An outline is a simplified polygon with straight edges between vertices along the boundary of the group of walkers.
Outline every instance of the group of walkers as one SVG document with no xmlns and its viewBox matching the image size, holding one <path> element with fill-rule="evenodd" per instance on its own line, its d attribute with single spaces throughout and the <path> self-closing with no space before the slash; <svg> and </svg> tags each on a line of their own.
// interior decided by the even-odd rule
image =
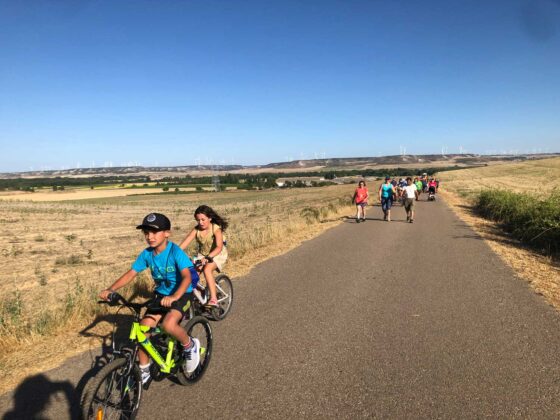
<svg viewBox="0 0 560 420">
<path fill-rule="evenodd" d="M 397 181 L 394 177 L 386 176 L 383 184 L 381 184 L 378 190 L 378 196 L 384 215 L 383 221 L 391 221 L 391 208 L 394 202 L 400 202 L 405 209 L 407 214 L 407 222 L 414 223 L 414 203 L 419 200 L 421 193 L 427 193 L 429 198 L 434 197 L 439 187 L 439 180 L 424 173 L 420 176 L 414 177 L 401 178 Z M 352 201 L 356 206 L 357 210 L 356 217 L 356 223 L 366 222 L 366 210 L 369 198 L 369 193 L 364 180 L 360 180 L 354 193 Z"/>
</svg>

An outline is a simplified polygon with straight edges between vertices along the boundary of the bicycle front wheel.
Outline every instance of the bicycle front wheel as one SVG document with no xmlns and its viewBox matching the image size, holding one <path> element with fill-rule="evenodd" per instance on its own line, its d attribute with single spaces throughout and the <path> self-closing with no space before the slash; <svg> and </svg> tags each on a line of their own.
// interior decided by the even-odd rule
<svg viewBox="0 0 560 420">
<path fill-rule="evenodd" d="M 198 366 L 193 372 L 189 373 L 186 370 L 182 359 L 180 359 L 181 366 L 180 367 L 176 374 L 178 381 L 183 385 L 196 382 L 202 377 L 206 370 L 211 359 L 213 342 L 212 331 L 209 320 L 202 316 L 196 316 L 188 321 L 184 327 L 190 337 L 198 339 L 200 346 L 200 361 Z"/>
<path fill-rule="evenodd" d="M 217 321 L 222 320 L 226 317 L 230 310 L 233 302 L 233 287 L 232 283 L 230 279 L 227 275 L 223 274 L 219 274 L 215 279 L 217 292 L 218 308 L 212 308 L 211 312 L 213 317 Z"/>
<path fill-rule="evenodd" d="M 82 408 L 84 420 L 95 419 L 134 419 L 138 412 L 142 391 L 141 374 L 139 368 L 135 365 L 131 368 L 126 358 L 117 358 L 108 364 L 92 379 Z"/>
</svg>

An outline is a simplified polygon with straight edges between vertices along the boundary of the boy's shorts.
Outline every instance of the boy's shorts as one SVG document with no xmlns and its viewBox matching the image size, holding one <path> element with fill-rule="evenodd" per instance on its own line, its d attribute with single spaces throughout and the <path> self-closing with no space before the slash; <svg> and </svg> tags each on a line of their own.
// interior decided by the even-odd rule
<svg viewBox="0 0 560 420">
<path fill-rule="evenodd" d="M 155 315 L 161 315 L 170 311 L 168 310 L 174 309 L 180 312 L 183 317 L 188 311 L 191 305 L 192 293 L 185 293 L 182 297 L 172 303 L 171 307 L 167 308 L 163 307 L 161 309 L 156 310 L 148 308 L 145 314 L 145 316 L 150 314 Z M 166 296 L 156 293 L 153 300 L 159 301 Z"/>
<path fill-rule="evenodd" d="M 410 211 L 413 210 L 414 206 L 414 201 L 416 201 L 412 198 L 406 198 L 404 204 L 405 209 L 406 211 Z"/>
<path fill-rule="evenodd" d="M 367 206 L 367 201 L 363 201 L 365 202 L 356 203 L 356 206 L 359 206 L 363 208 Z"/>
</svg>

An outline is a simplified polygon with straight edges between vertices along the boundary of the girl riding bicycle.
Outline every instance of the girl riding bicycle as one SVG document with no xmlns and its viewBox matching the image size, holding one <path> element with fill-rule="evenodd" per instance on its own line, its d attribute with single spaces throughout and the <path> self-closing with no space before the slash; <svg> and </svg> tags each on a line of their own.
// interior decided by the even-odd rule
<svg viewBox="0 0 560 420">
<path fill-rule="evenodd" d="M 201 205 L 195 210 L 194 215 L 197 224 L 181 243 L 180 248 L 185 250 L 192 241 L 195 239 L 198 247 L 196 260 L 201 264 L 198 270 L 203 272 L 210 291 L 210 299 L 207 305 L 216 307 L 218 304 L 216 286 L 213 272 L 217 269 L 221 271 L 227 259 L 227 251 L 224 233 L 228 226 L 228 222 L 217 214 L 213 209 L 206 205 Z"/>
</svg>

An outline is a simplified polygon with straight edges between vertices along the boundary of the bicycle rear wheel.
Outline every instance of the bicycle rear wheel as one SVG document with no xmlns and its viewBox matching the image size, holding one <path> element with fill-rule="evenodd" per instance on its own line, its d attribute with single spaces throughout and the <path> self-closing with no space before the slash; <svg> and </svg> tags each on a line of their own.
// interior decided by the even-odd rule
<svg viewBox="0 0 560 420">
<path fill-rule="evenodd" d="M 219 274 L 215 279 L 217 293 L 218 307 L 216 308 L 212 308 L 211 312 L 214 319 L 217 321 L 223 320 L 226 317 L 230 310 L 233 302 L 233 287 L 232 283 L 230 279 L 227 275 L 223 274 Z"/>
<path fill-rule="evenodd" d="M 136 365 L 130 368 L 127 358 L 117 358 L 105 366 L 92 380 L 88 387 L 88 391 L 84 399 L 83 410 L 83 416 L 84 420 L 93 419 L 134 419 L 138 413 L 139 405 L 142 393 L 141 374 L 139 369 Z"/>
<path fill-rule="evenodd" d="M 181 364 L 176 374 L 178 380 L 183 386 L 197 381 L 202 377 L 206 370 L 211 359 L 213 339 L 210 323 L 204 316 L 196 316 L 188 321 L 184 326 L 185 329 L 190 337 L 199 339 L 200 345 L 200 363 L 193 373 L 189 373 L 184 369 L 182 357 L 179 360 Z"/>
</svg>

